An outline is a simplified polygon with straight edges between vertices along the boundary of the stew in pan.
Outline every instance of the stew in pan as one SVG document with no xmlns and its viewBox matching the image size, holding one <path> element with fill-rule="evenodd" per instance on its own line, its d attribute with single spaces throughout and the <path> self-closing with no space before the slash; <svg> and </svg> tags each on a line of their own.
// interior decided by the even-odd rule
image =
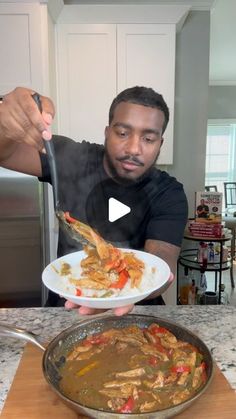
<svg viewBox="0 0 236 419">
<path fill-rule="evenodd" d="M 60 389 L 68 398 L 91 408 L 108 411 L 115 413 L 140 413 L 157 411 L 177 405 L 191 398 L 207 381 L 206 368 L 202 355 L 196 347 L 191 344 L 178 339 L 170 331 L 153 322 L 148 327 L 142 328 L 134 324 L 129 325 L 123 328 L 112 328 L 101 333 L 89 335 L 77 344 L 66 356 L 65 362 L 61 368 L 61 374 Z"/>
</svg>

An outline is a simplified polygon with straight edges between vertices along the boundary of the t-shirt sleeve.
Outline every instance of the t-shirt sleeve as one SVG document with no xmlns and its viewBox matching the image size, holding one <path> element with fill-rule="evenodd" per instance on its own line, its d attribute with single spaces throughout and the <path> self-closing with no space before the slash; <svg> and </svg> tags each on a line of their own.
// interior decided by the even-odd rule
<svg viewBox="0 0 236 419">
<path fill-rule="evenodd" d="M 182 185 L 176 181 L 175 184 L 168 188 L 158 200 L 158 202 L 153 202 L 152 209 L 152 213 L 146 231 L 146 239 L 160 240 L 177 246 L 181 246 L 183 235 L 187 220 L 188 214 L 188 208 L 187 199 Z"/>
</svg>

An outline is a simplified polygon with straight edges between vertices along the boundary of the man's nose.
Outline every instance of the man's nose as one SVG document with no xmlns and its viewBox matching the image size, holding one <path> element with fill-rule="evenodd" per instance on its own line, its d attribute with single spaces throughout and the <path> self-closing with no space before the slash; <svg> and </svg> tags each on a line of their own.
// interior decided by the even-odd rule
<svg viewBox="0 0 236 419">
<path fill-rule="evenodd" d="M 133 155 L 137 155 L 141 154 L 141 144 L 140 139 L 138 135 L 131 135 L 126 143 L 126 148 L 125 150 L 127 154 Z"/>
</svg>

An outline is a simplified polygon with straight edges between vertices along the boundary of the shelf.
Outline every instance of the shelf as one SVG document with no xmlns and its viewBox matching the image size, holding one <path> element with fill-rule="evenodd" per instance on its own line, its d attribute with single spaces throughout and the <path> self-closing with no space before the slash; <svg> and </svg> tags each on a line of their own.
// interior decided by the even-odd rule
<svg viewBox="0 0 236 419">
<path fill-rule="evenodd" d="M 197 270 L 201 271 L 202 267 L 197 260 L 198 249 L 187 249 L 183 251 L 182 251 L 179 257 L 178 263 L 183 266 Z M 222 263 L 222 265 L 220 268 L 220 262 L 216 262 L 208 263 L 206 268 L 203 269 L 206 271 L 223 271 L 227 270 L 231 267 L 231 263 L 230 259 Z"/>
</svg>

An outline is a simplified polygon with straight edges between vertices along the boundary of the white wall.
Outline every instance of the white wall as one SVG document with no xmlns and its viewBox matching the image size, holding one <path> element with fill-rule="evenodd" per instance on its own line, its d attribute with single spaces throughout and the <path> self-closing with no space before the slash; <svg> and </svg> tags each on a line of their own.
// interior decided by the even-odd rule
<svg viewBox="0 0 236 419">
<path fill-rule="evenodd" d="M 174 145 L 174 163 L 172 167 L 167 168 L 169 173 L 177 177 L 184 185 L 188 200 L 189 206 L 189 216 L 192 217 L 194 213 L 194 192 L 204 188 L 205 168 L 205 157 L 208 110 L 208 91 L 209 69 L 209 42 L 210 20 L 210 12 L 206 11 L 197 11 L 189 13 L 181 32 L 177 34 L 176 55 L 176 81 L 175 104 Z"/>
</svg>

